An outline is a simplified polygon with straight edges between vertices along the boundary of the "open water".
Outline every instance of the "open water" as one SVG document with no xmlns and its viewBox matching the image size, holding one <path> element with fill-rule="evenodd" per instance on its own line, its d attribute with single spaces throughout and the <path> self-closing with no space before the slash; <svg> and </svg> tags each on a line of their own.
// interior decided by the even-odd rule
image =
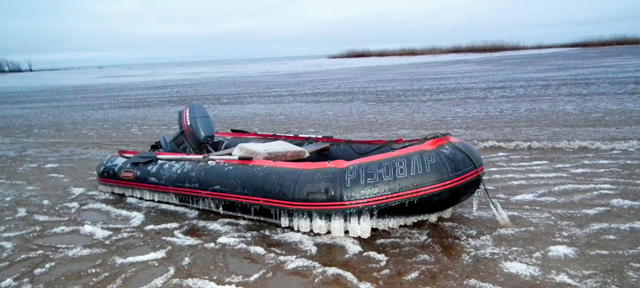
<svg viewBox="0 0 640 288">
<path fill-rule="evenodd" d="M 92 67 L 70 70 L 0 75 L 0 287 L 510 287 L 639 287 L 640 279 L 640 105 L 640 46 L 593 49 L 569 49 L 475 55 L 456 55 L 371 59 L 288 58 Z M 454 209 L 451 217 L 432 223 L 425 221 L 386 231 L 374 230 L 368 239 L 301 233 L 266 223 L 250 221 L 209 212 L 106 194 L 97 191 L 95 168 L 107 156 L 122 148 L 144 150 L 161 136 L 177 130 L 177 111 L 190 103 L 201 103 L 209 110 L 219 131 L 234 128 L 271 132 L 319 133 L 348 138 L 409 138 L 442 131 L 474 142 L 484 157 L 487 171 L 485 181 L 492 195 L 507 213 L 512 225 L 499 225 L 484 196 L 478 199 L 475 212 L 472 198 Z"/>
</svg>

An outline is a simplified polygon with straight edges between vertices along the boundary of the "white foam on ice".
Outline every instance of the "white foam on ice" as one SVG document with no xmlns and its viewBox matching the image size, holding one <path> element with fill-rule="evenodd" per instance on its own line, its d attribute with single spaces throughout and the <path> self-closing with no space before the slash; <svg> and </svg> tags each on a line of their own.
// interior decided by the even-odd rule
<svg viewBox="0 0 640 288">
<path fill-rule="evenodd" d="M 577 256 L 578 250 L 578 249 L 573 247 L 569 247 L 565 245 L 554 245 L 556 246 L 551 246 L 547 248 L 547 255 L 552 258 L 560 259 L 569 258 L 573 258 Z"/>
<path fill-rule="evenodd" d="M 317 251 L 317 247 L 315 246 L 313 238 L 307 235 L 301 233 L 293 232 L 289 232 L 281 234 L 275 235 L 273 238 L 277 240 L 294 244 L 297 247 L 305 251 L 309 254 L 314 255 Z"/>
<path fill-rule="evenodd" d="M 285 270 L 290 270 L 309 267 L 309 268 L 320 269 L 324 267 L 317 262 L 304 258 L 302 258 L 294 256 L 278 256 L 278 260 L 282 262 L 285 262 L 284 267 Z"/>
<path fill-rule="evenodd" d="M 17 214 L 13 217 L 16 218 L 20 218 L 24 217 L 28 215 L 25 208 L 17 208 Z"/>
<path fill-rule="evenodd" d="M 140 200 L 132 197 L 127 197 L 125 202 L 131 204 L 145 208 L 156 208 L 180 213 L 185 215 L 190 218 L 194 218 L 197 217 L 199 212 L 196 210 L 184 207 L 153 202 Z"/>
<path fill-rule="evenodd" d="M 581 141 L 577 140 L 552 142 L 554 141 L 522 141 L 502 142 L 490 140 L 491 141 L 473 141 L 476 147 L 481 148 L 493 148 L 516 149 L 584 149 L 607 150 L 617 150 L 640 149 L 640 141 L 635 140 L 625 141 Z"/>
<path fill-rule="evenodd" d="M 259 278 L 261 276 L 268 270 L 264 269 L 263 269 L 249 277 L 244 277 L 240 275 L 235 275 L 225 279 L 225 282 L 237 283 L 242 282 L 253 282 Z"/>
<path fill-rule="evenodd" d="M 421 271 L 419 270 L 418 270 L 404 276 L 403 279 L 406 281 L 411 281 L 418 277 L 419 276 Z"/>
<path fill-rule="evenodd" d="M 58 167 L 61 165 L 59 164 L 47 164 L 42 167 L 47 168 L 53 168 Z M 37 167 L 37 164 L 33 164 L 36 165 Z"/>
<path fill-rule="evenodd" d="M 586 168 L 583 168 L 579 169 L 575 169 L 569 170 L 569 172 L 578 174 L 589 173 L 600 173 L 614 171 L 621 171 L 621 170 L 616 168 L 602 169 L 594 169 Z"/>
<path fill-rule="evenodd" d="M 363 251 L 358 241 L 352 238 L 341 237 L 337 236 L 329 235 L 324 235 L 319 237 L 312 237 L 311 239 L 316 243 L 333 244 L 342 246 L 346 249 L 347 253 L 347 257 L 349 257 L 359 253 Z"/>
<path fill-rule="evenodd" d="M 101 200 L 109 199 L 113 199 L 117 198 L 113 195 L 109 193 L 105 193 L 98 191 L 89 191 L 91 192 L 86 192 L 85 195 L 88 195 L 93 196 L 94 199 Z"/>
<path fill-rule="evenodd" d="M 187 223 L 192 223 L 196 225 L 207 229 L 210 230 L 223 233 L 229 233 L 233 232 L 237 230 L 237 225 L 228 225 L 232 223 L 226 221 L 222 221 L 222 219 L 217 221 L 212 221 L 196 220 L 190 221 Z"/>
<path fill-rule="evenodd" d="M 342 277 L 349 282 L 358 287 L 365 288 L 370 288 L 374 287 L 373 285 L 367 282 L 362 282 L 357 279 L 353 274 L 347 271 L 334 267 L 328 267 L 321 269 L 329 276 L 334 276 L 332 277 L 338 276 Z"/>
<path fill-rule="evenodd" d="M 500 264 L 503 270 L 509 273 L 515 274 L 528 279 L 534 276 L 538 276 L 542 273 L 538 267 L 518 262 L 507 261 Z"/>
<path fill-rule="evenodd" d="M 79 210 L 80 205 L 76 202 L 73 202 L 69 203 L 64 203 L 59 206 L 67 207 L 71 209 L 71 213 L 75 213 L 78 208 Z"/>
<path fill-rule="evenodd" d="M 555 272 L 553 276 L 552 274 L 549 278 L 553 279 L 555 282 L 563 284 L 567 284 L 579 287 L 581 287 L 584 285 L 581 285 L 577 282 L 573 280 L 567 275 L 565 273 L 555 274 Z"/>
<path fill-rule="evenodd" d="M 63 226 L 57 227 L 46 232 L 47 233 L 67 233 L 73 231 L 79 231 L 81 234 L 91 236 L 96 239 L 101 240 L 110 236 L 113 232 L 106 230 L 102 229 L 98 227 L 86 224 L 81 227 L 73 227 Z"/>
<path fill-rule="evenodd" d="M 634 207 L 638 207 L 640 206 L 640 202 L 626 200 L 624 199 L 614 199 L 609 202 L 612 206 L 614 206 L 627 208 Z"/>
<path fill-rule="evenodd" d="M 485 170 L 489 172 L 498 171 L 519 171 L 534 170 L 538 171 L 539 170 L 548 170 L 552 168 L 549 166 L 526 166 L 524 167 L 502 167 L 486 168 Z"/>
<path fill-rule="evenodd" d="M 495 232 L 493 233 L 494 237 L 499 235 L 504 236 L 506 235 L 511 236 L 516 234 L 520 234 L 526 232 L 532 232 L 536 230 L 532 227 L 526 227 L 522 228 L 500 228 Z"/>
<path fill-rule="evenodd" d="M 73 196 L 70 198 L 74 198 L 87 191 L 85 190 L 87 189 L 83 188 L 71 187 L 69 191 Z"/>
<path fill-rule="evenodd" d="M 385 266 L 389 258 L 385 255 L 374 251 L 369 251 L 362 254 L 364 256 L 370 257 L 374 259 L 379 261 L 379 264 L 378 264 L 380 267 Z"/>
<path fill-rule="evenodd" d="M 141 287 L 142 288 L 153 288 L 162 287 L 164 283 L 170 279 L 174 274 L 175 273 L 175 269 L 174 267 L 170 267 L 168 272 L 150 282 L 150 283 L 146 285 Z"/>
<path fill-rule="evenodd" d="M 194 238 L 183 235 L 180 231 L 174 231 L 174 236 L 177 236 L 175 237 L 162 237 L 162 239 L 173 243 L 181 246 L 196 245 L 197 245 L 203 242 L 202 241 Z"/>
<path fill-rule="evenodd" d="M 581 213 L 591 215 L 595 215 L 603 212 L 606 211 L 610 210 L 610 208 L 604 207 L 594 207 L 596 208 L 589 209 L 585 209 L 581 210 Z"/>
<path fill-rule="evenodd" d="M 90 235 L 94 238 L 101 240 L 106 238 L 110 236 L 113 232 L 106 230 L 102 229 L 98 227 L 85 224 L 79 230 L 81 234 L 86 235 Z"/>
<path fill-rule="evenodd" d="M 59 217 L 55 217 L 43 215 L 35 214 L 33 217 L 34 220 L 39 221 L 45 222 L 54 221 L 64 221 L 70 219 L 67 217 L 63 218 Z"/>
<path fill-rule="evenodd" d="M 35 269 L 33 272 L 34 275 L 37 276 L 38 276 L 46 272 L 57 263 L 54 262 L 52 262 L 45 264 L 43 267 Z"/>
<path fill-rule="evenodd" d="M 554 187 L 549 191 L 554 192 L 555 192 L 571 190 L 580 190 L 599 189 L 615 189 L 616 187 L 612 185 L 606 184 L 588 184 L 584 185 L 576 184 L 565 184 L 567 185 L 562 185 Z"/>
<path fill-rule="evenodd" d="M 519 201 L 523 202 L 530 201 L 554 202 L 558 201 L 558 199 L 557 198 L 549 197 L 537 197 L 543 193 L 539 192 L 536 192 L 538 193 L 533 193 L 523 194 L 509 198 L 510 201 L 514 201 L 518 202 Z"/>
<path fill-rule="evenodd" d="M 142 213 L 113 208 L 113 207 L 106 205 L 102 203 L 93 203 L 82 207 L 82 209 L 94 209 L 103 211 L 108 212 L 113 216 L 121 216 L 129 218 L 130 220 L 128 225 L 108 225 L 104 227 L 116 228 L 135 227 L 139 226 L 145 219 L 144 215 Z"/>
<path fill-rule="evenodd" d="M 48 177 L 63 178 L 66 176 L 59 174 L 47 174 Z"/>
<path fill-rule="evenodd" d="M 529 173 L 527 174 L 502 174 L 485 176 L 482 178 L 487 179 L 493 179 L 514 178 L 518 179 L 529 178 L 548 178 L 563 177 L 567 177 L 571 176 L 565 173 Z"/>
<path fill-rule="evenodd" d="M 99 249 L 93 249 L 78 247 L 77 247 L 70 250 L 65 251 L 55 256 L 54 258 L 61 258 L 68 257 L 75 258 L 90 255 L 102 253 L 106 252 L 108 250 L 97 248 Z"/>
<path fill-rule="evenodd" d="M 14 243 L 10 242 L 0 242 L 0 246 L 4 248 L 5 251 L 4 251 L 2 255 L 0 255 L 0 258 L 5 258 L 10 255 L 13 249 L 14 245 Z"/>
<path fill-rule="evenodd" d="M 238 245 L 242 243 L 242 241 L 244 241 L 247 239 L 237 237 L 233 237 L 236 235 L 225 235 L 227 236 L 222 236 L 217 239 L 215 243 L 229 245 L 234 246 Z"/>
<path fill-rule="evenodd" d="M 209 280 L 196 278 L 190 278 L 188 279 L 175 279 L 169 282 L 172 284 L 177 284 L 183 286 L 181 287 L 202 288 L 240 288 L 234 285 L 221 285 L 216 283 Z"/>
<path fill-rule="evenodd" d="M 609 194 L 616 194 L 620 193 L 618 191 L 604 190 L 600 190 L 598 191 L 590 192 L 586 193 L 582 193 L 578 195 L 572 197 L 569 199 L 576 201 L 576 200 L 580 200 L 592 198 L 602 195 Z"/>
<path fill-rule="evenodd" d="M 35 257 L 39 257 L 45 254 L 45 252 L 41 250 L 38 251 L 27 253 L 24 254 L 19 256 L 15 261 L 16 262 L 20 261 L 24 259 Z"/>
<path fill-rule="evenodd" d="M 144 230 L 156 230 L 171 229 L 175 229 L 179 227 L 181 225 L 178 223 L 165 223 L 167 224 L 153 225 L 149 225 L 144 228 Z"/>
<path fill-rule="evenodd" d="M 122 258 L 117 256 L 112 259 L 115 261 L 116 265 L 132 263 L 138 262 L 142 262 L 156 260 L 166 257 L 166 252 L 172 248 L 170 247 L 167 248 L 159 251 L 153 252 L 147 254 Z"/>
<path fill-rule="evenodd" d="M 625 223 L 616 224 L 604 223 L 598 223 L 592 224 L 587 228 L 582 231 L 585 233 L 592 233 L 600 230 L 607 229 L 617 229 L 621 230 L 640 229 L 640 221 L 635 221 L 637 222 Z"/>
<path fill-rule="evenodd" d="M 480 288 L 500 288 L 502 287 L 498 286 L 487 283 L 482 282 L 475 279 L 469 279 L 464 281 L 464 284 L 468 286 Z"/>
<path fill-rule="evenodd" d="M 620 250 L 607 250 L 609 251 L 602 250 L 598 250 L 590 251 L 589 254 L 592 255 L 613 255 L 628 256 L 640 254 L 640 246 L 638 249 Z"/>
<path fill-rule="evenodd" d="M 512 166 L 533 166 L 538 165 L 549 164 L 549 161 L 534 161 L 532 162 L 528 162 L 514 163 L 510 165 Z"/>
<path fill-rule="evenodd" d="M 15 232 L 11 232 L 5 233 L 0 234 L 0 238 L 9 238 L 26 234 L 38 231 L 41 229 L 39 226 L 35 226 L 25 230 Z"/>
</svg>

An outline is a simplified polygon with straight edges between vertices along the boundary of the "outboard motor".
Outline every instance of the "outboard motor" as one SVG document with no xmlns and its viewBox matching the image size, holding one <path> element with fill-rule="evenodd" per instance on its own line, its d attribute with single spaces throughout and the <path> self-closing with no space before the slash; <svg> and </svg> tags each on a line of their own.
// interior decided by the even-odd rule
<svg viewBox="0 0 640 288">
<path fill-rule="evenodd" d="M 193 104 L 178 112 L 178 121 L 179 131 L 172 137 L 163 136 L 156 144 L 158 150 L 166 152 L 170 152 L 190 154 L 204 154 L 209 153 L 214 141 L 215 133 L 215 129 L 211 118 L 203 106 L 199 104 Z"/>
</svg>

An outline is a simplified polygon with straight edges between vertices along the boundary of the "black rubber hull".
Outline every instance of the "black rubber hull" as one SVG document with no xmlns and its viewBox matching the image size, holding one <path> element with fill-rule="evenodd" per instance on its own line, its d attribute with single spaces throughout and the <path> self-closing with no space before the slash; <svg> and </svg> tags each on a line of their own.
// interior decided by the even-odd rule
<svg viewBox="0 0 640 288">
<path fill-rule="evenodd" d="M 119 155 L 109 156 L 97 170 L 101 190 L 145 199 L 171 203 L 264 220 L 296 228 L 288 219 L 305 219 L 331 222 L 342 216 L 346 227 L 355 218 L 379 220 L 394 217 L 418 217 L 445 211 L 469 198 L 479 187 L 483 170 L 483 162 L 476 150 L 463 141 L 450 142 L 443 139 L 434 139 L 420 145 L 384 153 L 351 161 L 301 162 L 296 163 L 259 160 L 249 161 L 172 161 L 158 160 L 145 163 L 136 163 Z M 331 149 L 342 149 L 344 144 L 336 144 Z"/>
</svg>

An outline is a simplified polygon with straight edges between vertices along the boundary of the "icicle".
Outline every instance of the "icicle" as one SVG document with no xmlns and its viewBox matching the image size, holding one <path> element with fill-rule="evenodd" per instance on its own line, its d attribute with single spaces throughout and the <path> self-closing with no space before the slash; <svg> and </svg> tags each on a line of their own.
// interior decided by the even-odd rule
<svg viewBox="0 0 640 288">
<path fill-rule="evenodd" d="M 349 230 L 349 236 L 354 237 L 356 237 L 360 236 L 359 233 L 359 227 L 358 218 L 357 214 L 352 214 L 347 225 L 347 230 Z"/>
<path fill-rule="evenodd" d="M 307 232 L 311 231 L 311 225 L 309 215 L 306 213 L 302 213 L 302 215 L 300 218 L 299 228 L 301 232 Z"/>
<path fill-rule="evenodd" d="M 442 212 L 442 217 L 446 219 L 450 218 L 452 214 L 452 209 L 454 208 L 450 208 Z"/>
<path fill-rule="evenodd" d="M 343 214 L 338 212 L 334 212 L 331 216 L 331 225 L 330 223 L 331 229 L 331 234 L 335 236 L 344 236 L 344 216 Z"/>
<path fill-rule="evenodd" d="M 288 213 L 285 211 L 281 211 L 280 214 L 280 221 L 281 227 L 288 227 L 289 225 Z"/>
<path fill-rule="evenodd" d="M 439 213 L 433 213 L 435 214 L 430 214 L 428 217 L 428 221 L 432 223 L 435 223 L 438 219 Z"/>
<path fill-rule="evenodd" d="M 490 205 L 500 225 L 506 226 L 510 226 L 512 225 L 508 218 L 507 214 L 503 211 L 501 207 L 497 202 L 493 201 L 492 200 L 492 205 Z"/>
<path fill-rule="evenodd" d="M 360 237 L 365 238 L 366 238 L 370 237 L 372 225 L 369 212 L 365 211 L 360 217 L 359 226 L 359 231 Z"/>
<path fill-rule="evenodd" d="M 294 212 L 293 221 L 293 228 L 294 230 L 298 230 L 299 224 L 299 217 L 298 212 Z"/>
<path fill-rule="evenodd" d="M 327 221 L 322 216 L 317 213 L 314 212 L 312 215 L 312 228 L 313 232 L 320 234 L 325 234 L 328 232 L 329 228 L 327 224 Z"/>
<path fill-rule="evenodd" d="M 477 189 L 474 194 L 473 199 L 473 213 L 475 214 L 477 210 L 478 206 L 478 202 L 480 197 L 481 197 L 483 190 L 481 189 Z"/>
</svg>

